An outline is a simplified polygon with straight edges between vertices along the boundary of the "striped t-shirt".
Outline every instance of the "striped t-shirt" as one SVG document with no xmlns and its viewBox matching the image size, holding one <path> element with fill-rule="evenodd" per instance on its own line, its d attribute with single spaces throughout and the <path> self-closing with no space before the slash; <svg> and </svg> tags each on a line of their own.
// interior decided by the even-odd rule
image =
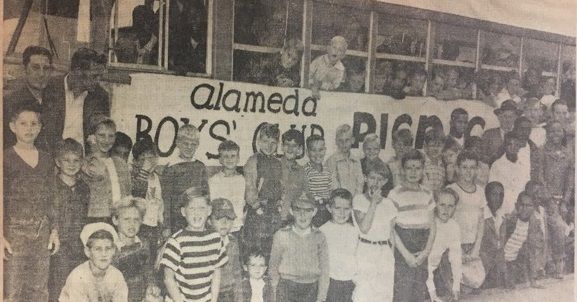
<svg viewBox="0 0 577 302">
<path fill-rule="evenodd" d="M 319 171 L 314 168 L 310 162 L 305 165 L 304 169 L 309 190 L 312 195 L 315 199 L 323 199 L 324 201 L 328 200 L 330 196 L 331 190 L 335 189 L 332 179 L 332 174 L 328 169 L 323 169 L 323 171 Z"/>
<path fill-rule="evenodd" d="M 171 236 L 168 240 L 161 260 L 160 265 L 168 268 L 174 271 L 179 289 L 186 301 L 193 301 L 198 302 L 211 301 L 211 283 L 215 269 L 222 267 L 228 260 L 223 242 L 219 234 L 215 232 L 207 230 L 199 232 L 182 229 Z"/>
<path fill-rule="evenodd" d="M 425 229 L 429 228 L 431 223 L 430 218 L 435 206 L 432 193 L 431 191 L 421 186 L 419 190 L 414 190 L 400 184 L 389 193 L 388 197 L 393 203 L 397 209 L 397 215 L 396 224 L 402 228 L 415 229 Z"/>
<path fill-rule="evenodd" d="M 505 260 L 508 262 L 516 260 L 519 252 L 522 246 L 526 241 L 528 236 L 529 222 L 524 222 L 520 220 L 517 220 L 516 226 L 514 231 L 510 238 L 506 242 L 504 249 Z"/>
</svg>

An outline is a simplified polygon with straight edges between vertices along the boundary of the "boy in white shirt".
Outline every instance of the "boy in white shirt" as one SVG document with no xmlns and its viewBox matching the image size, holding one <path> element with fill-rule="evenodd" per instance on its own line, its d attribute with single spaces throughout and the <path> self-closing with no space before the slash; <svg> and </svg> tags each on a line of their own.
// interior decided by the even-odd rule
<svg viewBox="0 0 577 302">
<path fill-rule="evenodd" d="M 426 282 L 430 297 L 432 302 L 444 301 L 438 297 L 435 282 L 435 276 L 437 273 L 440 285 L 445 287 L 452 286 L 449 288 L 444 289 L 449 290 L 454 300 L 459 300 L 460 285 L 462 273 L 460 230 L 456 221 L 452 219 L 456 207 L 459 201 L 459 196 L 455 191 L 449 188 L 443 188 L 435 194 L 436 207 L 435 212 L 435 221 L 437 230 L 435 239 L 430 253 L 428 257 L 428 278 Z M 443 255 L 448 249 L 448 258 L 450 265 L 451 277 L 450 279 L 442 262 Z M 452 278 L 452 283 L 447 283 Z"/>
<path fill-rule="evenodd" d="M 352 194 L 346 189 L 339 188 L 332 191 L 327 207 L 332 216 L 331 220 L 320 227 L 326 238 L 329 251 L 329 273 L 330 281 L 327 296 L 327 301 L 351 301 L 353 292 L 355 286 L 352 280 L 356 270 L 355 263 L 350 259 L 354 259 L 358 238 L 358 233 L 354 226 L 350 223 L 350 219 L 352 210 Z"/>
<path fill-rule="evenodd" d="M 238 173 L 237 169 L 237 165 L 239 161 L 239 155 L 240 147 L 234 141 L 228 140 L 221 143 L 218 148 L 219 156 L 219 161 L 222 166 L 222 170 L 211 177 L 208 181 L 211 201 L 221 198 L 227 199 L 232 203 L 234 212 L 238 214 L 233 222 L 230 232 L 238 238 L 238 233 L 244 224 L 245 188 L 245 177 Z"/>
</svg>

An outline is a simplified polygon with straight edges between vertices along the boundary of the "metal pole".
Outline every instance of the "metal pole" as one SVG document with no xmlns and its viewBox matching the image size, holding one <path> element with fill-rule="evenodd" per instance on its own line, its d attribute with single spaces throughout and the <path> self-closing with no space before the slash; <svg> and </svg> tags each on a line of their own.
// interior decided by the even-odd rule
<svg viewBox="0 0 577 302">
<path fill-rule="evenodd" d="M 7 50 L 7 55 L 14 53 L 16 47 L 19 39 L 22 33 L 22 31 L 27 19 L 31 8 L 33 4 L 34 0 L 26 0 L 23 5 L 22 8 L 21 14 L 19 18 L 18 23 L 12 36 Z"/>
</svg>

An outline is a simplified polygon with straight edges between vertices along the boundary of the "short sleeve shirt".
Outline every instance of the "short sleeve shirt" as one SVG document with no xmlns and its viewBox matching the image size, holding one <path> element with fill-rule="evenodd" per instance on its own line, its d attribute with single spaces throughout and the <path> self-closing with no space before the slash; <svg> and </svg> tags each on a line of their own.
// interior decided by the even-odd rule
<svg viewBox="0 0 577 302">
<path fill-rule="evenodd" d="M 365 234 L 360 234 L 361 237 L 371 241 L 384 241 L 390 239 L 392 220 L 397 216 L 397 209 L 390 199 L 384 198 L 377 206 L 375 210 L 375 215 L 370 230 Z M 353 209 L 362 212 L 366 214 L 370 205 L 370 202 L 364 194 L 358 194 L 353 199 Z M 355 219 L 355 224 L 357 224 Z"/>
<path fill-rule="evenodd" d="M 174 271 L 180 292 L 182 293 L 186 302 L 192 301 L 199 302 L 211 301 L 211 285 L 214 271 L 227 263 L 228 259 L 226 253 L 224 244 L 219 234 L 208 230 L 200 232 L 189 231 L 184 229 L 174 234 L 168 240 L 161 260 L 160 265 L 168 268 Z"/>
<path fill-rule="evenodd" d="M 461 242 L 464 244 L 468 244 L 475 243 L 476 238 L 479 225 L 479 217 L 481 214 L 484 220 L 492 216 L 486 204 L 483 187 L 475 184 L 475 190 L 471 192 L 464 191 L 456 182 L 448 186 L 448 187 L 454 190 L 459 196 L 459 201 L 456 207 L 455 212 L 453 217 L 460 227 L 461 233 Z"/>
<path fill-rule="evenodd" d="M 421 186 L 418 190 L 408 188 L 402 185 L 396 187 L 389 193 L 388 197 L 396 207 L 397 211 L 397 215 L 396 224 L 402 228 L 417 229 L 429 229 L 431 223 L 430 218 L 435 206 L 432 193 L 431 191 Z"/>
</svg>

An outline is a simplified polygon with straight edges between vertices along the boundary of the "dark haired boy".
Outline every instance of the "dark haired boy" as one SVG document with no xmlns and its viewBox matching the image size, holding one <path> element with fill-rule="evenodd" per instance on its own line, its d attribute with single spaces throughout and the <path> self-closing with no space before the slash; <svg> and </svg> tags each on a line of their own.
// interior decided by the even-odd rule
<svg viewBox="0 0 577 302">
<path fill-rule="evenodd" d="M 544 235 L 538 219 L 534 216 L 534 202 L 531 196 L 524 191 L 519 194 L 515 206 L 516 212 L 507 219 L 506 224 L 506 241 L 504 247 L 504 254 L 507 267 L 511 276 L 522 276 L 526 280 L 528 279 L 532 288 L 543 288 L 536 278 L 538 269 L 538 252 L 544 247 Z"/>
<path fill-rule="evenodd" d="M 247 278 L 244 278 L 242 283 L 243 293 L 242 302 L 263 302 L 274 301 L 274 295 L 269 277 L 265 275 L 267 268 L 268 260 L 264 252 L 259 249 L 252 249 L 245 253 L 243 260 L 243 268 L 247 274 Z"/>
<path fill-rule="evenodd" d="M 112 265 L 113 258 L 116 253 L 116 243 L 118 240 L 118 235 L 111 225 L 100 222 L 86 225 L 81 232 L 80 237 L 84 246 L 84 253 L 89 259 L 75 268 L 68 277 L 60 295 L 59 302 L 98 301 L 106 301 L 121 302 L 128 301 L 128 288 L 122 273 Z"/>
<path fill-rule="evenodd" d="M 413 136 L 410 129 L 399 129 L 393 133 L 392 138 L 392 144 L 395 154 L 387 163 L 392 173 L 393 178 L 392 181 L 395 187 L 401 184 L 403 181 L 401 160 L 405 153 L 406 153 L 412 148 L 414 140 Z"/>
<path fill-rule="evenodd" d="M 14 111 L 17 107 L 34 105 L 38 106 L 40 111 L 46 106 L 46 102 L 43 102 L 44 98 L 44 91 L 50 78 L 53 69 L 52 62 L 52 55 L 48 49 L 38 46 L 28 46 L 23 53 L 24 81 L 18 84 L 14 92 L 4 96 L 3 117 L 3 138 L 4 148 L 15 144 L 16 139 L 9 126 L 10 118 Z M 44 138 L 44 133 L 42 130 L 38 138 L 35 142 L 36 146 L 44 150 L 48 147 Z"/>
<path fill-rule="evenodd" d="M 149 135 L 135 143 L 132 149 L 133 161 L 131 174 L 132 180 L 132 196 L 145 199 L 145 212 L 140 229 L 139 235 L 148 240 L 151 249 L 152 259 L 156 258 L 158 248 L 161 243 L 161 235 L 163 230 L 164 218 L 164 202 L 162 198 L 162 189 L 160 181 L 160 177 L 156 171 L 158 160 L 158 151 L 156 146 Z"/>
<path fill-rule="evenodd" d="M 424 175 L 422 183 L 424 187 L 432 191 L 440 190 L 445 184 L 447 180 L 446 177 L 446 169 L 445 164 L 443 161 L 443 155 L 442 151 L 444 146 L 445 137 L 440 129 L 430 129 L 425 133 L 424 146 L 425 163 L 424 170 Z"/>
<path fill-rule="evenodd" d="M 10 119 L 9 127 L 16 137 L 16 143 L 4 151 L 3 163 L 4 171 L 3 185 L 4 195 L 4 251 L 4 297 L 6 301 L 48 301 L 48 289 L 49 263 L 50 255 L 56 253 L 59 248 L 58 230 L 53 201 L 50 195 L 50 181 L 54 175 L 54 165 L 51 156 L 47 153 L 36 148 L 35 141 L 41 129 L 40 114 L 35 107 L 20 107 L 14 111 Z"/>
<path fill-rule="evenodd" d="M 503 222 L 503 217 L 497 213 L 503 204 L 504 194 L 504 186 L 499 182 L 489 182 L 485 188 L 485 197 L 491 216 L 485 219 L 484 231 L 479 254 L 485 270 L 486 276 L 483 288 L 490 288 L 500 286 L 505 286 L 508 279 L 508 273 L 505 261 L 503 248 L 505 243 L 505 236 L 506 226 Z"/>
<path fill-rule="evenodd" d="M 110 152 L 111 152 L 111 156 L 115 156 L 120 158 L 127 162 L 132 149 L 133 145 L 132 139 L 126 134 L 122 132 L 118 131 L 116 134 L 115 140 Z"/>
<path fill-rule="evenodd" d="M 468 112 L 462 108 L 455 108 L 451 113 L 450 128 L 449 133 L 446 140 L 452 140 L 457 143 L 460 150 L 464 149 L 465 141 L 465 133 L 467 129 L 469 118 Z"/>
<path fill-rule="evenodd" d="M 79 176 L 84 153 L 82 145 L 78 142 L 70 138 L 57 142 L 55 150 L 55 162 L 58 169 L 58 173 L 53 179 L 53 183 L 51 186 L 55 208 L 59 235 L 61 244 L 60 251 L 51 258 L 51 277 L 49 282 L 50 294 L 50 301 L 57 301 L 60 292 L 64 285 L 67 277 L 73 269 L 84 261 L 85 257 L 83 253 L 82 243 L 79 238 L 83 226 L 87 223 L 88 203 L 90 196 L 90 191 L 88 186 Z"/>
<path fill-rule="evenodd" d="M 297 130 L 291 129 L 281 135 L 283 155 L 280 159 L 282 166 L 282 180 L 283 192 L 281 200 L 281 210 L 280 212 L 282 221 L 287 221 L 289 217 L 290 207 L 293 201 L 300 197 L 305 191 L 307 183 L 305 177 L 305 173 L 304 168 L 295 160 L 304 154 L 304 145 L 303 134 Z"/>
</svg>

